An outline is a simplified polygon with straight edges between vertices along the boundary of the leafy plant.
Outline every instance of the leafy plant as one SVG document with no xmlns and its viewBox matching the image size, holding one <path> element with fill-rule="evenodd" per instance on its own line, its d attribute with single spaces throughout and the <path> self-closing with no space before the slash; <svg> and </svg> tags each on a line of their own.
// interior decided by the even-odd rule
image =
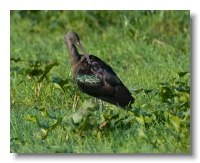
<svg viewBox="0 0 200 163">
<path fill-rule="evenodd" d="M 190 11 L 184 11 L 74 11 L 14 11 L 10 12 L 10 67 L 10 151 L 14 153 L 126 153 L 191 153 L 190 134 L 190 73 L 190 19 Z M 81 40 L 88 53 L 95 55 L 112 66 L 120 78 L 130 90 L 136 100 L 132 106 L 133 110 L 125 111 L 104 102 L 105 110 L 99 112 L 99 105 L 78 90 L 72 76 L 68 53 L 63 40 L 64 35 L 70 30 L 74 30 L 81 36 Z M 60 66 L 54 65 L 55 61 L 59 61 Z"/>
<path fill-rule="evenodd" d="M 34 95 L 36 99 L 40 96 L 40 91 L 44 80 L 45 78 L 48 83 L 49 81 L 49 73 L 53 67 L 58 66 L 59 64 L 58 62 L 54 62 L 50 64 L 46 65 L 45 64 L 43 65 L 41 61 L 29 61 L 28 63 L 28 67 L 26 68 L 21 68 L 17 66 L 13 67 L 11 67 L 11 72 L 15 71 L 14 72 L 16 77 L 17 74 L 21 75 L 25 77 L 27 77 L 28 80 L 32 80 L 34 81 L 33 83 L 34 91 Z M 13 60 L 16 62 L 23 61 L 19 58 L 16 60 L 12 58 L 11 58 L 11 62 Z M 17 85 L 21 84 L 23 81 L 22 79 Z M 44 69 L 41 68 L 44 67 Z"/>
<path fill-rule="evenodd" d="M 172 129 L 179 131 L 181 127 L 189 127 L 190 122 L 189 111 L 189 107 L 188 103 L 190 102 L 188 97 L 182 101 L 182 96 L 185 96 L 185 92 L 189 98 L 189 86 L 186 83 L 182 82 L 180 86 L 180 81 L 173 80 L 170 84 L 166 82 L 164 83 L 159 83 L 160 89 L 156 94 L 160 97 L 162 102 L 165 109 L 151 111 L 150 114 L 140 110 L 139 108 L 131 111 L 120 110 L 119 108 L 113 107 L 107 109 L 102 112 L 100 112 L 98 104 L 95 103 L 91 100 L 86 100 L 78 110 L 70 115 L 66 115 L 56 120 L 56 124 L 62 118 L 62 124 L 64 128 L 70 132 L 72 131 L 78 134 L 83 135 L 87 134 L 88 132 L 97 133 L 105 133 L 105 131 L 110 131 L 118 129 L 116 128 L 130 129 L 134 125 L 138 124 L 142 126 L 148 130 L 149 126 L 153 125 L 155 123 L 162 123 L 166 125 Z M 27 119 L 29 120 L 35 118 L 31 121 L 37 123 L 38 127 L 42 127 L 35 116 Z M 153 93 L 153 91 L 145 90 L 144 89 L 144 93 L 148 95 L 148 93 Z M 43 115 L 47 115 L 46 111 L 41 113 L 43 113 Z M 47 118 L 51 118 L 50 116 L 45 116 Z M 174 100 L 175 97 L 179 99 Z M 184 76 L 180 76 L 181 79 Z M 52 129 L 51 125 L 49 128 Z"/>
</svg>

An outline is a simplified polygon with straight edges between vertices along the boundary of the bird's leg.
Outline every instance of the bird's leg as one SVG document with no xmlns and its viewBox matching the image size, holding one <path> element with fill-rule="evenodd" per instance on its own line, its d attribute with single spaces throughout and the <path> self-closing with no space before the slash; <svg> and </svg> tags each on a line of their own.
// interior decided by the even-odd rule
<svg viewBox="0 0 200 163">
<path fill-rule="evenodd" d="M 100 98 L 99 108 L 101 112 L 102 112 L 104 108 L 103 102 Z M 98 98 L 95 97 L 95 103 L 98 103 Z"/>
<path fill-rule="evenodd" d="M 100 98 L 100 111 L 102 112 L 104 108 L 103 102 Z"/>
<path fill-rule="evenodd" d="M 95 103 L 98 103 L 98 99 L 95 97 L 94 101 L 95 99 Z"/>
</svg>

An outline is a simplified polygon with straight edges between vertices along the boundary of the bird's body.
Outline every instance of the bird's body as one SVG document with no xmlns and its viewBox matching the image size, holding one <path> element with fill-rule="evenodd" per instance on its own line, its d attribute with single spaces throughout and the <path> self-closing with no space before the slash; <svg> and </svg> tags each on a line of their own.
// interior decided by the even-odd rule
<svg viewBox="0 0 200 163">
<path fill-rule="evenodd" d="M 111 104 L 119 106 L 123 108 L 127 106 L 130 106 L 133 102 L 134 104 L 134 99 L 129 91 L 117 76 L 110 66 L 103 61 L 97 57 L 92 55 L 88 55 L 81 45 L 79 41 L 80 40 L 78 35 L 74 32 L 69 32 L 65 37 L 65 41 L 70 53 L 70 62 L 72 67 L 73 75 L 74 78 L 78 86 L 82 92 L 87 93 L 87 94 L 100 99 L 107 102 L 111 103 Z M 77 45 L 84 53 L 83 56 L 79 54 L 76 48 Z"/>
</svg>

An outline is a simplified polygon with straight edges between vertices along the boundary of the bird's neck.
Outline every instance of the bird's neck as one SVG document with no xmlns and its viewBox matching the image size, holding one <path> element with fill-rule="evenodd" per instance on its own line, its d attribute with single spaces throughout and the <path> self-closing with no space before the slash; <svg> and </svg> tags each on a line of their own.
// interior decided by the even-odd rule
<svg viewBox="0 0 200 163">
<path fill-rule="evenodd" d="M 78 52 L 76 46 L 72 44 L 69 44 L 67 45 L 69 50 L 70 56 L 70 62 L 72 66 L 76 64 L 74 63 L 76 63 L 80 60 L 81 56 Z"/>
</svg>

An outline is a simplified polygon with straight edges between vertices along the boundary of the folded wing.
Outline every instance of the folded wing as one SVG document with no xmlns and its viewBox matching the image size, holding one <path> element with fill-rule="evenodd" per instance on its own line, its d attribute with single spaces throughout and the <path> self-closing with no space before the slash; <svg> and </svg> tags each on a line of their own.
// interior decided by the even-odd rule
<svg viewBox="0 0 200 163">
<path fill-rule="evenodd" d="M 134 103 L 134 99 L 129 91 L 117 76 L 115 72 L 113 71 L 111 67 L 97 57 L 92 55 L 90 55 L 90 63 L 87 62 L 83 54 L 82 62 L 77 67 L 75 78 L 76 81 L 78 86 L 81 90 L 82 91 L 90 95 L 101 99 L 112 104 L 122 107 L 128 106 L 130 104 Z"/>
</svg>

